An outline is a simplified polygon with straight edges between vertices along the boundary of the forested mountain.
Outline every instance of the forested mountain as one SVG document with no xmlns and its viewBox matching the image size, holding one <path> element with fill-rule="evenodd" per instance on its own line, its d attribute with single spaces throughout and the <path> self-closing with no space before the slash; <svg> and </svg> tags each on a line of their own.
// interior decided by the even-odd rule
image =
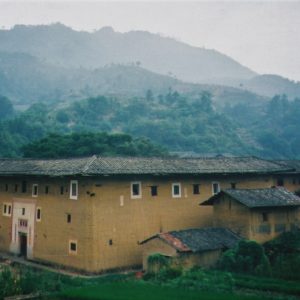
<svg viewBox="0 0 300 300">
<path fill-rule="evenodd" d="M 54 24 L 49 26 L 29 26 L 19 25 L 10 30 L 0 30 L 0 51 L 12 53 L 17 52 L 27 53 L 53 64 L 65 67 L 86 68 L 95 69 L 112 63 L 119 64 L 138 63 L 148 70 L 166 75 L 172 73 L 184 81 L 197 82 L 203 82 L 207 79 L 215 80 L 220 79 L 249 79 L 257 74 L 243 66 L 229 57 L 214 50 L 194 47 L 173 39 L 143 31 L 133 31 L 126 33 L 115 32 L 112 28 L 106 27 L 92 33 L 75 31 L 61 24 Z"/>
<path fill-rule="evenodd" d="M 252 102 L 259 103 L 265 100 L 265 98 L 243 90 L 234 88 L 214 85 L 194 84 L 183 82 L 169 76 L 160 75 L 149 71 L 135 65 L 112 65 L 92 70 L 81 68 L 66 68 L 52 65 L 41 61 L 35 57 L 27 54 L 17 53 L 12 54 L 0 52 L 0 94 L 7 96 L 15 104 L 22 105 L 26 104 L 28 105 L 36 102 L 51 103 L 59 103 L 72 101 L 101 94 L 113 96 L 137 97 L 144 96 L 147 90 L 151 90 L 155 95 L 167 93 L 170 89 L 182 93 L 186 93 L 192 95 L 196 95 L 204 91 L 208 91 L 213 95 L 214 101 L 218 106 L 227 103 L 233 104 L 241 102 L 245 103 Z"/>
<path fill-rule="evenodd" d="M 199 94 L 197 98 L 188 96 L 173 92 L 157 96 L 148 91 L 145 97 L 126 98 L 104 97 L 88 98 L 80 101 L 76 101 L 62 108 L 54 108 L 43 104 L 35 104 L 24 112 L 0 122 L 0 156 L 22 156 L 24 149 L 31 149 L 27 154 L 33 153 L 32 149 L 42 147 L 48 151 L 53 143 L 53 139 L 31 144 L 29 148 L 25 146 L 44 137 L 51 133 L 61 134 L 78 133 L 92 133 L 96 134 L 100 132 L 119 133 L 128 133 L 135 139 L 146 137 L 156 144 L 164 146 L 169 152 L 195 152 L 201 155 L 224 153 L 235 155 L 256 155 L 268 158 L 300 158 L 300 138 L 299 134 L 300 122 L 299 118 L 300 100 L 289 101 L 284 97 L 275 97 L 260 107 L 250 104 L 239 104 L 225 107 L 224 112 L 217 112 L 213 107 L 210 94 L 206 93 Z M 64 148 L 65 140 L 61 138 L 62 143 L 58 143 L 57 149 L 63 148 L 60 153 L 68 153 L 68 146 Z M 89 151 L 96 152 L 98 148 L 94 146 Z M 49 142 L 49 148 L 45 145 Z"/>
</svg>

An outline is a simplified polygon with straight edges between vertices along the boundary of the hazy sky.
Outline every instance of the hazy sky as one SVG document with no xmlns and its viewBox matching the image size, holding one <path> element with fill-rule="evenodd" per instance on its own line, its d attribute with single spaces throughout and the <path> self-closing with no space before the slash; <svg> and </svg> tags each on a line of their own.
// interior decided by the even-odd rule
<svg viewBox="0 0 300 300">
<path fill-rule="evenodd" d="M 283 2 L 267 1 L 239 1 L 203 2 L 179 1 L 175 2 L 169 1 L 128 2 L 124 1 L 46 1 L 6 1 L 0 0 L 0 26 L 7 28 L 17 24 L 47 24 L 55 22 L 61 22 L 76 29 L 90 31 L 106 26 L 111 26 L 117 31 L 124 32 L 132 30 L 145 30 L 176 38 L 192 45 L 215 49 L 232 57 L 241 63 L 260 73 L 276 73 L 300 81 L 300 1 Z"/>
</svg>

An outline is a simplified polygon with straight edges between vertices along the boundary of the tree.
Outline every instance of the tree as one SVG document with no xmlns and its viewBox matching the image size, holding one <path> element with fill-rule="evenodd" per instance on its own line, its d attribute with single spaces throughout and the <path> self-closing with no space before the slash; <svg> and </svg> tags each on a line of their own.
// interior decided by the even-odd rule
<svg viewBox="0 0 300 300">
<path fill-rule="evenodd" d="M 10 100 L 7 98 L 3 96 L 0 96 L 0 120 L 8 117 L 12 115 L 14 111 L 13 106 Z"/>
</svg>

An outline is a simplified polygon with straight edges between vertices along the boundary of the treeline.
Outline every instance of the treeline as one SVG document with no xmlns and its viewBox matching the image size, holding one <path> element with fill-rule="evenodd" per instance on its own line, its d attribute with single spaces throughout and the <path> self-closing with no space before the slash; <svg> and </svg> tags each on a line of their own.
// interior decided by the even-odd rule
<svg viewBox="0 0 300 300">
<path fill-rule="evenodd" d="M 65 135 L 55 134 L 50 134 L 46 137 L 37 141 L 31 143 L 22 147 L 23 155 L 24 157 L 37 158 L 53 158 L 76 157 L 88 156 L 96 154 L 106 156 L 167 156 L 168 152 L 163 147 L 151 143 L 149 139 L 143 138 L 133 138 L 129 135 L 125 134 L 90 133 L 89 133 L 74 133 Z"/>
<path fill-rule="evenodd" d="M 143 97 L 130 98 L 101 96 L 89 98 L 60 106 L 41 104 L 35 104 L 25 111 L 20 113 L 10 112 L 4 117 L 0 118 L 0 156 L 13 157 L 27 155 L 39 155 L 34 153 L 34 147 L 43 147 L 48 151 L 44 143 L 54 143 L 55 136 L 58 150 L 53 148 L 48 154 L 52 157 L 87 154 L 99 152 L 113 155 L 122 154 L 96 146 L 84 152 L 82 144 L 76 154 L 63 150 L 58 152 L 60 145 L 64 145 L 65 140 L 62 136 L 74 133 L 82 133 L 82 140 L 87 139 L 86 144 L 101 145 L 104 133 L 125 133 L 132 136 L 131 146 L 123 154 L 127 155 L 127 151 L 136 155 L 142 150 L 141 146 L 148 143 L 162 146 L 171 152 L 188 152 L 192 151 L 203 155 L 212 154 L 255 155 L 268 158 L 300 158 L 300 100 L 289 101 L 285 96 L 276 96 L 271 101 L 260 104 L 239 104 L 226 107 L 222 110 L 216 110 L 211 94 L 205 92 L 198 95 L 183 95 L 171 90 L 163 95 L 153 95 L 152 91 L 148 90 Z M 44 138 L 42 145 L 33 143 Z M 139 145 L 133 150 L 133 144 Z"/>
</svg>

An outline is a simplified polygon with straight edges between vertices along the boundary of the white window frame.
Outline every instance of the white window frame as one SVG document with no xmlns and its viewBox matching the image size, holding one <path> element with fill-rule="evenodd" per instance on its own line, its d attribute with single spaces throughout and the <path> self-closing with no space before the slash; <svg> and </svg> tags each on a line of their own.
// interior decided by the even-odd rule
<svg viewBox="0 0 300 300">
<path fill-rule="evenodd" d="M 37 207 L 36 210 L 36 220 L 37 222 L 41 222 L 42 218 L 42 211 L 41 207 Z M 40 211 L 40 218 L 38 218 L 38 211 Z"/>
<path fill-rule="evenodd" d="M 75 200 L 79 199 L 78 198 L 78 180 L 71 180 L 70 183 L 70 199 Z M 73 191 L 72 187 L 74 183 L 76 186 L 76 195 L 73 195 L 72 192 Z"/>
<path fill-rule="evenodd" d="M 172 197 L 175 198 L 181 198 L 182 191 L 181 187 L 181 183 L 172 183 Z M 174 187 L 177 186 L 179 187 L 179 194 L 174 194 Z"/>
<path fill-rule="evenodd" d="M 78 241 L 76 240 L 69 240 L 68 249 L 69 254 L 73 255 L 77 255 L 78 251 Z M 76 244 L 76 248 L 75 252 L 74 250 L 71 250 L 71 244 L 74 244 L 72 243 Z"/>
<path fill-rule="evenodd" d="M 3 203 L 2 209 L 4 210 L 2 212 L 3 216 L 10 217 L 11 217 L 12 213 L 12 205 L 13 204 L 9 203 L 5 202 L 7 203 Z M 6 206 L 6 210 L 5 208 Z"/>
<path fill-rule="evenodd" d="M 130 189 L 131 187 L 131 198 L 134 199 L 138 199 L 142 198 L 142 186 L 141 181 L 134 181 L 136 182 L 131 182 Z M 133 185 L 135 185 L 136 183 L 139 187 L 139 194 L 137 195 L 133 195 Z"/>
<path fill-rule="evenodd" d="M 38 197 L 38 188 L 38 184 L 32 184 L 32 197 Z M 37 194 L 34 194 L 35 187 L 36 187 L 37 193 Z"/>
<path fill-rule="evenodd" d="M 217 194 L 221 191 L 221 187 L 219 182 L 212 182 L 212 195 L 216 195 Z M 215 193 L 214 190 L 214 185 L 217 184 L 218 186 L 218 192 Z"/>
</svg>

